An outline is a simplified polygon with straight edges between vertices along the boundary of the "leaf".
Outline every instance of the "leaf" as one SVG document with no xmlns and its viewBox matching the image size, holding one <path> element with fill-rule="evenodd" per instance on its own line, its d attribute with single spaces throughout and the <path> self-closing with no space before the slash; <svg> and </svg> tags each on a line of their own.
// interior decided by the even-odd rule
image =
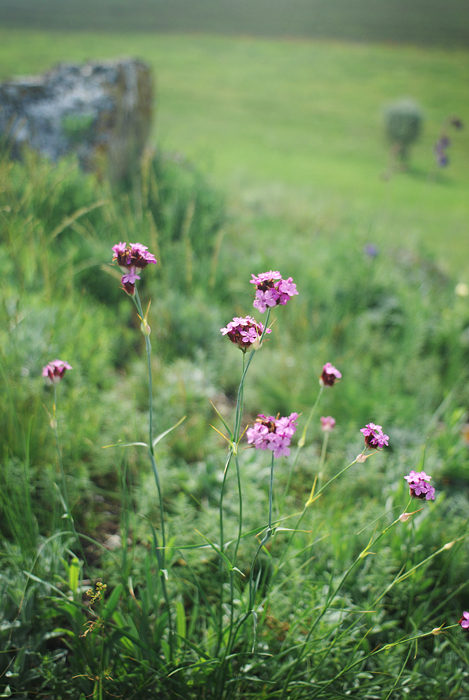
<svg viewBox="0 0 469 700">
<path fill-rule="evenodd" d="M 176 424 L 167 430 L 156 437 L 153 441 L 153 447 L 164 437 L 181 424 L 186 418 L 186 416 L 183 416 Z"/>
<path fill-rule="evenodd" d="M 103 446 L 102 449 L 105 449 L 113 447 L 117 447 L 138 446 L 144 446 L 148 448 L 149 447 L 147 443 L 141 442 L 134 442 L 130 443 L 118 443 L 110 445 Z"/>
<path fill-rule="evenodd" d="M 186 616 L 184 606 L 181 601 L 176 601 L 175 608 L 176 606 L 176 629 L 177 633 L 181 638 L 185 639 L 186 635 Z"/>
<path fill-rule="evenodd" d="M 223 417 L 220 413 L 215 405 L 211 400 L 210 402 L 211 404 L 218 416 L 219 417 L 230 436 L 230 440 L 231 442 L 233 438 L 233 434 Z"/>
<path fill-rule="evenodd" d="M 78 558 L 74 557 L 71 562 L 69 568 L 68 572 L 69 580 L 69 586 L 71 591 L 75 594 L 77 590 L 78 586 L 79 574 L 80 569 L 79 562 Z"/>
<path fill-rule="evenodd" d="M 106 603 L 103 612 L 101 616 L 104 621 L 106 621 L 110 619 L 118 605 L 123 589 L 123 584 L 118 584 L 113 591 Z"/>
</svg>

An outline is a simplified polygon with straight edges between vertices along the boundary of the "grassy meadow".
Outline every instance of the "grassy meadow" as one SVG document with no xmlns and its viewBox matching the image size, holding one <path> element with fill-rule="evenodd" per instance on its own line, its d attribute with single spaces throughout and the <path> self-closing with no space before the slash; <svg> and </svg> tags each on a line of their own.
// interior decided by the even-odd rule
<svg viewBox="0 0 469 700">
<path fill-rule="evenodd" d="M 391 238 L 395 243 L 421 244 L 459 275 L 467 274 L 468 168 L 469 139 L 467 130 L 453 134 L 449 169 L 435 172 L 433 146 L 448 114 L 466 115 L 469 106 L 465 83 L 469 61 L 467 52 L 405 47 L 199 36 L 83 34 L 77 33 L 52 34 L 3 29 L 0 45 L 0 78 L 45 70 L 58 62 L 135 55 L 149 62 L 155 71 L 157 91 L 156 115 L 153 139 L 162 149 L 180 151 L 204 169 L 238 207 L 268 212 L 276 202 L 275 226 L 285 210 L 297 218 L 308 218 L 333 236 L 337 227 L 353 225 L 371 239 Z M 422 105 L 426 118 L 423 135 L 413 150 L 411 171 L 387 181 L 381 179 L 388 162 L 388 148 L 383 135 L 382 112 L 387 102 L 409 95 Z M 285 220 L 283 228 L 292 226 Z"/>
<path fill-rule="evenodd" d="M 402 699 L 469 697 L 468 640 L 457 622 L 469 607 L 469 555 L 467 501 L 469 494 L 468 410 L 469 298 L 458 282 L 469 282 L 467 234 L 469 130 L 453 131 L 449 168 L 436 170 L 432 148 L 446 116 L 456 114 L 466 123 L 469 101 L 465 87 L 469 58 L 467 51 L 334 42 L 179 34 L 54 32 L 12 28 L 0 30 L 0 78 L 43 71 L 58 62 L 136 55 L 154 67 L 157 89 L 152 147 L 133 182 L 119 187 L 80 172 L 73 157 L 55 166 L 29 153 L 21 163 L 0 157 L 0 252 L 3 262 L 0 290 L 1 483 L 0 632 L 0 695 L 6 697 L 69 700 L 127 698 L 204 700 Z M 278 269 L 297 284 L 299 295 L 272 310 L 273 330 L 260 350 L 245 356 L 219 332 L 234 316 L 255 315 L 251 274 Z M 410 169 L 384 180 L 389 158 L 382 127 L 382 106 L 403 95 L 416 99 L 425 113 L 424 132 L 412 151 Z M 152 353 L 131 300 L 120 288 L 119 270 L 110 264 L 113 244 L 131 240 L 146 244 L 159 261 L 144 270 L 138 288 L 151 330 Z M 300 413 L 291 456 L 271 460 L 268 451 L 248 449 L 243 432 L 259 413 L 285 416 Z M 436 501 L 411 499 L 404 476 L 414 469 L 431 475 Z M 356 461 L 364 448 L 362 426 L 378 422 L 389 436 L 389 447 Z M 342 381 L 325 388 L 302 445 L 301 438 L 319 391 L 318 378 L 326 361 L 341 369 Z M 55 357 L 72 365 L 55 391 L 41 369 Z M 332 415 L 338 422 L 331 434 L 322 433 L 318 417 Z M 162 436 L 148 452 L 149 424 L 151 437 Z"/>
</svg>

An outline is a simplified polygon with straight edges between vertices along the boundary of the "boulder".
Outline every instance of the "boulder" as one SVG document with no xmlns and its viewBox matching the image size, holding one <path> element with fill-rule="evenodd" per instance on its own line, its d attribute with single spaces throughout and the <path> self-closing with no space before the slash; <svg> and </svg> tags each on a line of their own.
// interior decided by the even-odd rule
<svg viewBox="0 0 469 700">
<path fill-rule="evenodd" d="M 88 62 L 82 65 L 60 65 L 43 75 L 35 77 L 23 77 L 0 84 L 0 135 L 12 157 L 20 157 L 22 149 L 26 145 L 55 161 L 71 152 L 76 152 L 81 166 L 86 170 L 106 174 L 114 181 L 123 178 L 137 166 L 150 131 L 153 105 L 153 82 L 150 67 L 141 61 L 128 59 L 105 63 Z"/>
</svg>

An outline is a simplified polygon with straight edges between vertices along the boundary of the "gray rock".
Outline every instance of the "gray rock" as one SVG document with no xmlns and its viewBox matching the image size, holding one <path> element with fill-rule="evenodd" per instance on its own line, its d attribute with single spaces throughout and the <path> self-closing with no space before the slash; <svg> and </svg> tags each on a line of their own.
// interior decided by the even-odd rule
<svg viewBox="0 0 469 700">
<path fill-rule="evenodd" d="M 76 152 L 82 167 L 86 170 L 108 175 L 114 180 L 120 179 L 136 167 L 149 134 L 152 117 L 153 95 L 153 81 L 149 66 L 140 61 L 128 59 L 107 63 L 87 63 L 83 65 L 61 65 L 41 76 L 20 78 L 0 84 L 0 135 L 14 157 L 19 157 L 25 144 L 54 161 L 71 152 Z"/>
</svg>

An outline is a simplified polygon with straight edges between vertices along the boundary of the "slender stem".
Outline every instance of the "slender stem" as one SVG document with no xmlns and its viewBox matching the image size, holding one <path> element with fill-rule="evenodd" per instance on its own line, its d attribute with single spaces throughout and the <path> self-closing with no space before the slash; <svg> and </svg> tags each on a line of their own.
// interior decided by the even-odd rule
<svg viewBox="0 0 469 700">
<path fill-rule="evenodd" d="M 330 432 L 326 430 L 324 433 L 323 442 L 318 470 L 318 487 L 321 487 L 321 482 L 324 475 L 323 472 L 327 450 L 328 443 Z"/>
<path fill-rule="evenodd" d="M 273 483 L 274 461 L 274 454 L 272 451 L 271 464 L 270 476 L 269 499 L 269 511 L 268 528 L 268 532 L 271 532 L 272 528 L 272 512 L 273 490 Z"/>
<path fill-rule="evenodd" d="M 148 429 L 149 437 L 149 456 L 156 485 L 158 494 L 161 525 L 161 533 L 162 545 L 160 549 L 156 548 L 156 552 L 163 594 L 167 608 L 170 652 L 171 661 L 173 657 L 173 630 L 169 596 L 166 583 L 167 574 L 166 565 L 166 540 L 164 510 L 162 491 L 157 467 L 154 455 L 153 434 L 153 402 L 152 379 L 151 354 L 151 342 L 148 334 L 144 334 L 146 347 L 148 372 L 149 392 L 149 425 Z M 143 312 L 140 299 L 137 288 L 135 286 L 135 294 L 132 298 L 135 304 L 140 318 L 143 322 Z"/>
</svg>

